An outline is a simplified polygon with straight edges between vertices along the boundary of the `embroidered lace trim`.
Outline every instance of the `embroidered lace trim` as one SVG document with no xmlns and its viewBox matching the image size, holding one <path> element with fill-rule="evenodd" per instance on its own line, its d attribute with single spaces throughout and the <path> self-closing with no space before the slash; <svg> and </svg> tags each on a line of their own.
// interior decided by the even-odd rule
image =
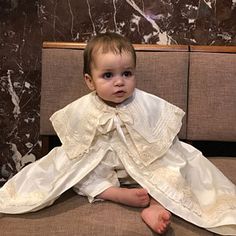
<svg viewBox="0 0 236 236">
<path fill-rule="evenodd" d="M 126 165 L 124 164 L 125 168 L 138 183 L 142 185 L 147 181 L 158 191 L 163 193 L 163 195 L 168 197 L 172 201 L 179 205 L 181 210 L 181 207 L 185 208 L 190 212 L 196 215 L 201 218 L 204 225 L 211 225 L 216 224 L 213 222 L 219 222 L 222 215 L 223 215 L 229 211 L 236 210 L 236 197 L 234 191 L 230 192 L 225 192 L 220 194 L 216 194 L 214 203 L 207 207 L 200 204 L 191 189 L 191 188 L 179 171 L 169 168 L 164 167 L 157 161 L 154 166 L 145 166 L 140 163 L 135 163 L 139 166 L 137 170 L 133 170 L 137 168 L 135 165 L 130 164 Z M 129 152 L 123 147 L 119 146 L 120 147 L 116 147 L 116 151 L 121 158 L 121 159 L 129 160 L 125 163 L 131 163 L 135 160 L 132 155 L 134 154 Z M 132 169 L 135 174 L 136 175 L 132 175 L 129 171 L 130 167 Z M 137 176 L 139 176 L 138 179 L 143 179 L 143 182 L 137 180 Z"/>
<path fill-rule="evenodd" d="M 8 196 L 6 196 L 7 201 L 4 204 L 4 196 L 2 200 L 2 204 L 1 208 L 6 208 L 10 206 L 29 206 L 34 205 L 40 202 L 45 198 L 45 193 L 44 195 L 42 191 L 37 191 L 21 194 L 23 193 L 17 193 L 17 192 L 14 185 L 11 183 L 12 184 L 7 184 L 6 190 L 6 194 L 7 192 Z"/>
</svg>

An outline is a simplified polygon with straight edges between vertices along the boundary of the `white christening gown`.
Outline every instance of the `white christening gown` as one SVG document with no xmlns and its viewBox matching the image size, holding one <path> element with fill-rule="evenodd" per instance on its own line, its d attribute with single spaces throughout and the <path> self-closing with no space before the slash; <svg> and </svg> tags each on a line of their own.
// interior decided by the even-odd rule
<svg viewBox="0 0 236 236">
<path fill-rule="evenodd" d="M 16 214 L 35 211 L 51 204 L 64 192 L 71 187 L 76 186 L 92 173 L 109 153 L 116 156 L 122 164 L 129 175 L 139 184 L 148 191 L 150 195 L 164 206 L 168 210 L 186 220 L 198 226 L 223 235 L 236 235 L 236 186 L 229 180 L 209 161 L 195 148 L 178 140 L 177 136 L 182 124 L 183 111 L 175 106 L 155 96 L 136 89 L 131 99 L 116 107 L 110 107 L 102 102 L 97 96 L 95 91 L 75 101 L 52 115 L 51 120 L 57 134 L 62 142 L 62 146 L 54 148 L 49 154 L 34 163 L 28 165 L 6 183 L 0 190 L 0 213 Z"/>
</svg>

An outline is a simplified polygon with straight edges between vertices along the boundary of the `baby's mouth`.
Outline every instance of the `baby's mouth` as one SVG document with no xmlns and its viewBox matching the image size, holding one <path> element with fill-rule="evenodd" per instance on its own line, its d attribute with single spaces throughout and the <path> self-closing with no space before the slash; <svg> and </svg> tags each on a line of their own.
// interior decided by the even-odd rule
<svg viewBox="0 0 236 236">
<path fill-rule="evenodd" d="M 119 96 L 123 96 L 125 93 L 126 92 L 121 90 L 114 93 L 116 94 L 114 95 Z"/>
</svg>

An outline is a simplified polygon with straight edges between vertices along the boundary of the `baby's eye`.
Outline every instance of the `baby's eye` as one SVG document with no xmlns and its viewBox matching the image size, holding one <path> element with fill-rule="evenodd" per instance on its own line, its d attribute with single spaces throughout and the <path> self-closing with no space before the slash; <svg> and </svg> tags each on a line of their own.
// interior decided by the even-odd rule
<svg viewBox="0 0 236 236">
<path fill-rule="evenodd" d="M 107 72 L 103 74 L 103 78 L 108 79 L 112 77 L 112 73 L 111 72 Z"/>
<path fill-rule="evenodd" d="M 123 76 L 128 77 L 132 76 L 132 72 L 130 71 L 125 71 L 124 73 L 123 71 Z"/>
</svg>

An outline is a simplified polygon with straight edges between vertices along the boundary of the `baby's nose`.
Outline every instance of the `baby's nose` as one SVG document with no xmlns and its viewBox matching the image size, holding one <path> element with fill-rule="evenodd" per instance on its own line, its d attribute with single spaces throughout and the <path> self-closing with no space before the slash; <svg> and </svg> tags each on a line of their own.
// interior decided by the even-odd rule
<svg viewBox="0 0 236 236">
<path fill-rule="evenodd" d="M 120 86 L 124 84 L 124 78 L 121 76 L 117 76 L 115 79 L 115 84 L 116 86 Z"/>
</svg>

